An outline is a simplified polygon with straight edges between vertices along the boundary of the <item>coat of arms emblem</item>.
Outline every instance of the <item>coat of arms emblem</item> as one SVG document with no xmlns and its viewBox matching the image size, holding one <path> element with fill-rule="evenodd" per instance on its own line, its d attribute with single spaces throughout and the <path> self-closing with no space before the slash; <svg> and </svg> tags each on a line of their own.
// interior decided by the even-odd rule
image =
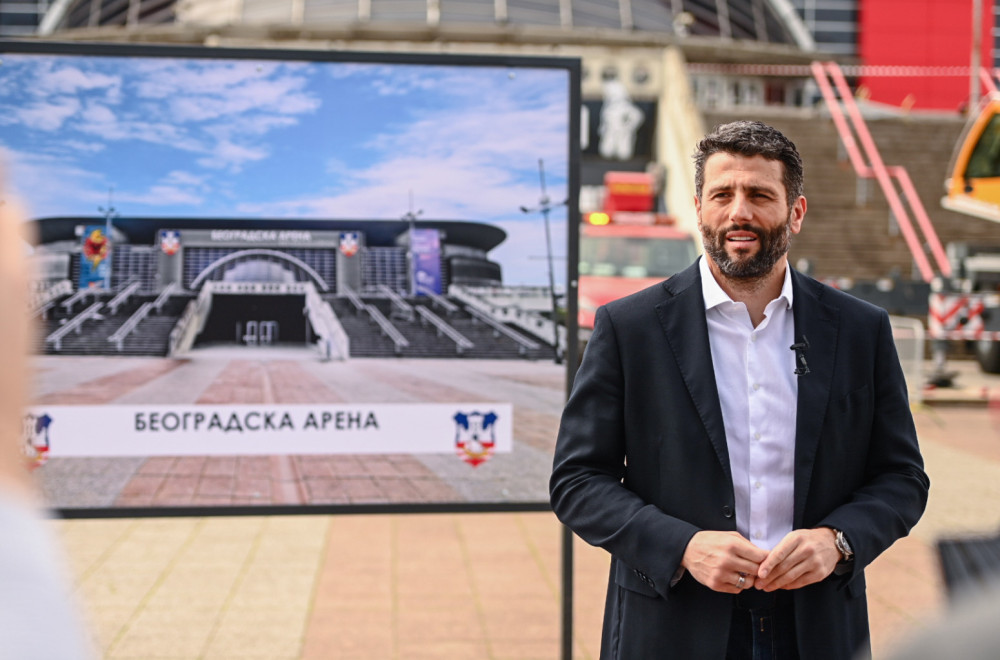
<svg viewBox="0 0 1000 660">
<path fill-rule="evenodd" d="M 353 257 L 359 250 L 359 236 L 358 232 L 342 232 L 340 235 L 340 240 L 339 247 L 342 254 L 346 257 Z"/>
<path fill-rule="evenodd" d="M 485 413 L 475 412 L 467 413 L 459 412 L 454 415 L 454 420 L 456 424 L 456 433 L 455 446 L 457 455 L 475 468 L 490 458 L 494 454 L 495 440 L 495 426 L 498 416 L 492 412 Z"/>
<path fill-rule="evenodd" d="M 180 248 L 180 239 L 179 232 L 175 230 L 164 230 L 160 232 L 160 247 L 163 253 L 169 256 L 176 254 Z"/>
</svg>

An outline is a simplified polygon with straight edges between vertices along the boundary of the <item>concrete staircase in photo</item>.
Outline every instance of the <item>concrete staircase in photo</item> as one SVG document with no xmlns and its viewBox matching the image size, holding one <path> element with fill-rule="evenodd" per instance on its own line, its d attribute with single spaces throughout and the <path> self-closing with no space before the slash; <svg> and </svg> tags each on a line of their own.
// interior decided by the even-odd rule
<svg viewBox="0 0 1000 660">
<path fill-rule="evenodd" d="M 415 314 L 412 321 L 393 314 L 390 301 L 382 297 L 364 297 L 364 302 L 379 309 L 405 337 L 410 344 L 397 352 L 393 341 L 384 335 L 368 315 L 360 311 L 345 297 L 325 296 L 350 339 L 350 357 L 380 357 L 447 358 L 461 357 L 479 359 L 549 359 L 553 357 L 552 344 L 518 329 L 518 333 L 538 344 L 537 348 L 522 351 L 518 343 L 494 330 L 468 313 L 461 304 L 453 300 L 459 309 L 448 316 L 425 297 L 407 298 L 406 302 L 415 307 L 422 306 L 432 311 L 473 344 L 472 348 L 464 348 L 459 352 L 454 341 L 443 335 L 432 325 L 421 321 L 420 314 Z"/>
<path fill-rule="evenodd" d="M 153 312 L 146 316 L 124 340 L 120 352 L 114 342 L 108 340 L 144 303 L 153 302 L 157 296 L 138 295 L 131 298 L 113 313 L 105 306 L 99 310 L 100 317 L 86 320 L 81 326 L 79 333 L 71 332 L 61 339 L 59 350 L 50 342 L 44 339 L 94 302 L 94 300 L 77 305 L 69 312 L 58 302 L 48 310 L 47 318 L 38 321 L 39 332 L 35 346 L 38 354 L 158 356 L 166 356 L 169 335 L 191 297 L 190 295 L 173 295 L 163 306 L 161 312 Z"/>
</svg>

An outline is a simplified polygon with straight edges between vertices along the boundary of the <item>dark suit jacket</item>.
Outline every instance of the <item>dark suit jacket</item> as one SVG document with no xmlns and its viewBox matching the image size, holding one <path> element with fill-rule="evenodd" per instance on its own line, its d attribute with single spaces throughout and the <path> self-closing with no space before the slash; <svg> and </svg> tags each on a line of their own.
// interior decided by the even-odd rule
<svg viewBox="0 0 1000 660">
<path fill-rule="evenodd" d="M 700 274 L 696 264 L 668 280 L 599 309 L 594 329 L 561 420 L 550 486 L 553 509 L 560 519 L 587 542 L 607 549 L 612 555 L 601 658 L 724 658 L 734 596 L 709 590 L 687 574 L 674 586 L 670 585 L 690 538 L 699 530 L 736 530 L 734 494 L 722 414 L 711 359 Z M 868 625 L 863 568 L 915 524 L 925 508 L 929 483 L 922 464 L 903 377 L 885 311 L 792 271 L 795 338 L 807 337 L 809 373 L 799 378 L 795 450 L 794 528 L 827 526 L 843 530 L 855 552 L 854 570 L 792 592 L 802 659 L 846 659 L 868 646 Z"/>
</svg>

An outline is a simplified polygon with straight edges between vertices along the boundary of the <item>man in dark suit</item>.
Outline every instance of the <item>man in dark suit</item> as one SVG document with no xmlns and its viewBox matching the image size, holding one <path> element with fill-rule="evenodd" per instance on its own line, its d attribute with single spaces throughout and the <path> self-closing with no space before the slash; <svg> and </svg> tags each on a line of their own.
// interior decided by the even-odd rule
<svg viewBox="0 0 1000 660">
<path fill-rule="evenodd" d="M 800 232 L 806 211 L 801 160 L 794 145 L 781 133 L 757 121 L 722 125 L 700 142 L 696 156 L 696 208 L 706 256 L 667 281 L 602 307 L 562 417 L 550 487 L 556 515 L 585 540 L 612 553 L 601 658 L 755 658 L 847 659 L 869 647 L 864 567 L 918 522 L 929 490 L 887 313 L 793 271 L 786 261 L 791 236 Z"/>
</svg>

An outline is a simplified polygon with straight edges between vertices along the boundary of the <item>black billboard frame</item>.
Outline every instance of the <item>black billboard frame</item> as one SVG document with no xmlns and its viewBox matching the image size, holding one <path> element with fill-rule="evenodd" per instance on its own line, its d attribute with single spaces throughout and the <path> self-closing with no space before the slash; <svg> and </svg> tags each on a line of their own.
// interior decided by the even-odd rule
<svg viewBox="0 0 1000 660">
<path fill-rule="evenodd" d="M 13 39 L 0 39 L 0 73 L 4 54 L 16 54 L 167 57 L 219 59 L 255 59 L 259 60 L 467 66 L 525 68 L 561 68 L 567 71 L 569 88 L 567 209 L 566 306 L 567 346 L 564 354 L 565 374 L 565 397 L 569 395 L 580 359 L 577 318 L 578 304 L 579 206 L 581 147 L 578 137 L 581 133 L 581 86 L 582 66 L 579 58 L 490 54 L 444 54 L 409 52 L 344 51 L 266 48 L 236 48 L 140 43 L 74 42 Z M 252 516 L 394 514 L 455 514 L 551 512 L 550 503 L 546 502 L 467 502 L 371 504 L 163 507 L 52 508 L 52 515 L 66 520 L 83 519 Z M 573 534 L 567 527 L 561 526 L 561 638 L 560 657 L 569 660 L 572 656 L 573 600 Z"/>
</svg>

